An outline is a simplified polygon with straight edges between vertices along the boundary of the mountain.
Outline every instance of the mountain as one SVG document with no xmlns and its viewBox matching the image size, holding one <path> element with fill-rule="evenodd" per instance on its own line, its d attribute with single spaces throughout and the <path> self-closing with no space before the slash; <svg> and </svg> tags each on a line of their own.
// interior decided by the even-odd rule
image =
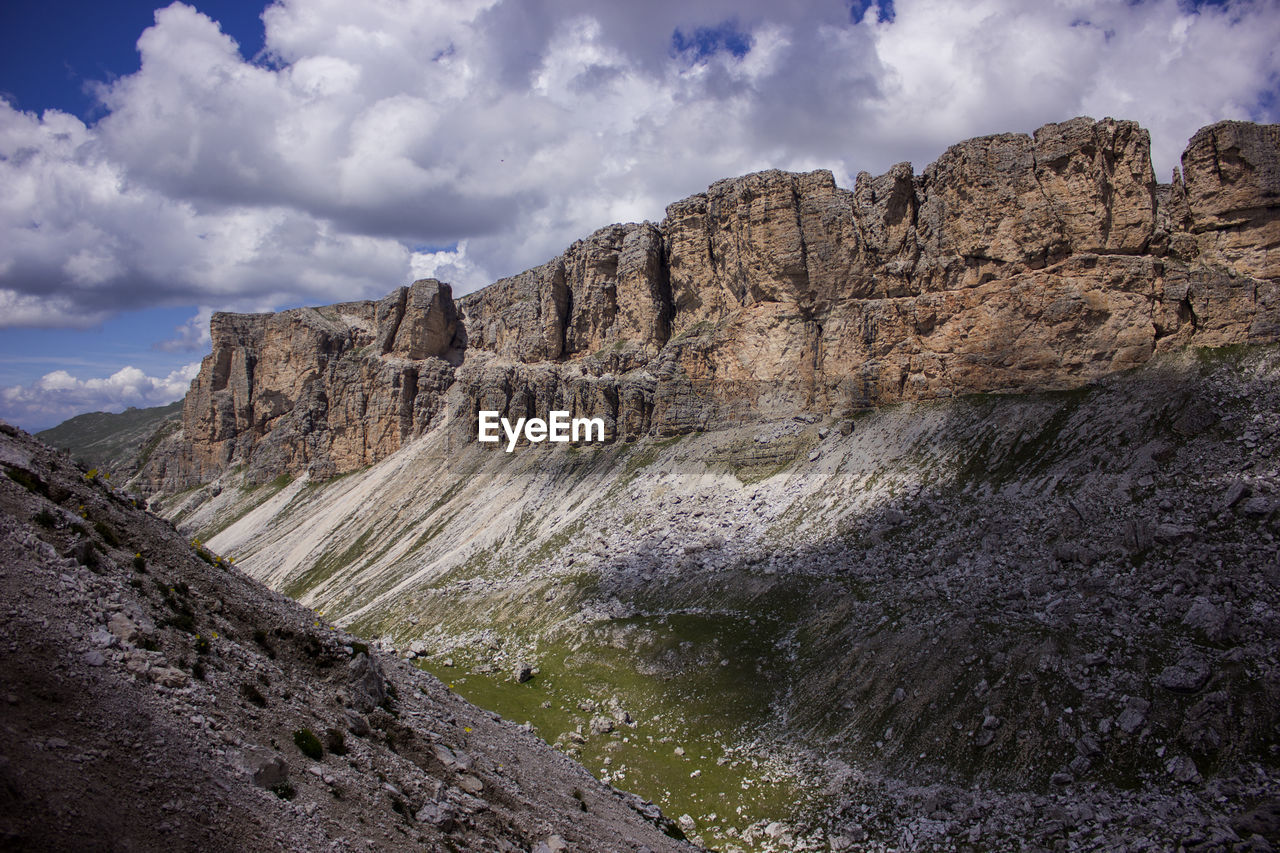
<svg viewBox="0 0 1280 853">
<path fill-rule="evenodd" d="M 1074 387 L 1180 347 L 1273 341 L 1280 335 L 1277 265 L 1280 127 L 1226 121 L 1201 130 L 1190 141 L 1174 184 L 1158 185 L 1151 170 L 1148 134 L 1130 121 L 1078 119 L 1041 128 L 1032 136 L 1008 134 L 961 142 L 917 176 L 906 163 L 877 178 L 861 174 L 853 191 L 837 188 L 830 173 L 765 172 L 715 184 L 707 192 L 670 205 L 664 222 L 603 228 L 544 265 L 454 301 L 449 286 L 424 280 L 382 299 L 261 315 L 214 315 L 211 350 L 184 405 L 182 436 L 152 456 L 143 479 L 173 493 L 243 464 L 257 483 L 306 470 L 327 477 L 379 461 L 444 420 L 484 408 L 521 415 L 557 408 L 604 418 L 609 439 L 683 434 L 730 421 L 818 413 L 848 416 L 871 406 L 984 392 Z"/>
<path fill-rule="evenodd" d="M 0 429 L 0 562 L 5 614 L 0 668 L 5 736 L 0 761 L 0 837 L 6 850 L 400 850 L 551 851 L 567 849 L 685 850 L 679 831 L 651 805 L 606 786 L 517 726 L 463 702 L 439 681 L 375 650 L 296 603 L 253 582 L 227 561 L 175 532 L 169 524 L 137 507 L 138 502 L 20 431 L 4 424 Z"/>
<path fill-rule="evenodd" d="M 141 409 L 132 406 L 120 413 L 95 412 L 78 415 L 35 435 L 51 446 L 61 449 L 90 466 L 114 475 L 122 482 L 147 463 L 151 453 L 163 438 L 180 427 L 182 404 L 181 400 L 167 405 Z"/>
<path fill-rule="evenodd" d="M 610 782 L 656 800 L 694 842 L 731 850 L 1146 848 L 1262 849 L 1280 842 L 1280 518 L 1280 298 L 1280 127 L 1223 121 L 1195 134 L 1170 185 L 1154 181 L 1145 131 L 1130 122 L 1078 120 L 958 144 L 918 175 L 907 163 L 841 190 L 827 173 L 746 175 L 669 206 L 663 223 L 608 226 L 544 265 L 455 300 L 447 284 L 422 280 L 379 301 L 212 319 L 213 348 L 184 403 L 182 429 L 165 439 L 133 482 L 169 518 L 269 586 L 322 612 L 352 634 L 445 678 L 462 694 L 521 723 Z M 603 420 L 606 440 L 493 446 L 477 442 L 477 413 L 544 418 L 554 409 Z"/>
</svg>

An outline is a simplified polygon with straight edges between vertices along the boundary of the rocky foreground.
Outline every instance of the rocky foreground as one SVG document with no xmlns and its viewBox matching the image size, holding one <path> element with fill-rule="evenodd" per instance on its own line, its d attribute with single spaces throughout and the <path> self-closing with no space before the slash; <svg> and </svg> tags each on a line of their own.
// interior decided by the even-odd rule
<svg viewBox="0 0 1280 853">
<path fill-rule="evenodd" d="M 608 787 L 526 731 L 462 701 L 432 677 L 385 656 L 192 543 L 123 494 L 20 431 L 0 426 L 0 627 L 0 846 L 7 850 L 277 850 L 672 851 L 690 849 L 654 805 Z"/>
</svg>

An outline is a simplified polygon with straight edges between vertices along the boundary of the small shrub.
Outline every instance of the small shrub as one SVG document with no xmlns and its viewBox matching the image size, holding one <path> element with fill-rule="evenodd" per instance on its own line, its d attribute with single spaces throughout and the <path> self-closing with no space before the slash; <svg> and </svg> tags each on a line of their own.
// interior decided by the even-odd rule
<svg viewBox="0 0 1280 853">
<path fill-rule="evenodd" d="M 20 468 L 6 466 L 6 472 L 9 478 L 33 493 L 48 497 L 48 487 L 37 475 Z"/>
<path fill-rule="evenodd" d="M 352 652 L 353 656 L 361 654 L 368 655 L 369 649 L 368 644 L 354 640 L 351 644 Z"/>
<path fill-rule="evenodd" d="M 141 573 L 145 573 L 146 569 L 146 562 L 144 557 L 138 552 L 133 559 L 132 564 L 135 570 Z"/>
<path fill-rule="evenodd" d="M 95 530 L 106 544 L 112 547 L 119 547 L 120 543 L 119 539 L 113 530 L 103 522 L 99 521 L 94 521 L 93 526 Z"/>
<path fill-rule="evenodd" d="M 271 659 L 275 659 L 276 653 L 273 647 L 269 642 L 267 633 L 262 629 L 255 629 L 253 633 L 253 639 L 263 650 L 266 655 Z"/>
<path fill-rule="evenodd" d="M 269 790 L 280 798 L 286 800 L 292 800 L 296 794 L 296 791 L 292 784 L 286 780 L 271 787 Z"/>
<path fill-rule="evenodd" d="M 33 518 L 33 521 L 40 526 L 51 529 L 57 526 L 57 516 L 55 515 L 46 508 L 42 508 Z"/>
<path fill-rule="evenodd" d="M 267 707 L 267 700 L 259 690 L 252 684 L 246 683 L 241 685 L 241 694 L 247 701 L 261 708 Z"/>
<path fill-rule="evenodd" d="M 209 653 L 211 649 L 211 645 L 209 639 L 201 635 L 197 635 L 194 645 L 196 653 L 200 655 L 205 655 Z"/>
<path fill-rule="evenodd" d="M 329 728 L 326 733 L 326 747 L 331 754 L 341 756 L 346 754 L 345 737 L 343 732 L 337 728 Z"/>
<path fill-rule="evenodd" d="M 303 754 L 312 759 L 318 761 L 322 759 L 324 751 L 321 741 L 311 730 L 305 728 L 294 731 L 293 736 L 295 744 Z"/>
<path fill-rule="evenodd" d="M 96 571 L 99 564 L 98 554 L 95 543 L 86 540 L 77 544 L 73 550 L 73 555 L 82 565 L 91 570 Z"/>
</svg>

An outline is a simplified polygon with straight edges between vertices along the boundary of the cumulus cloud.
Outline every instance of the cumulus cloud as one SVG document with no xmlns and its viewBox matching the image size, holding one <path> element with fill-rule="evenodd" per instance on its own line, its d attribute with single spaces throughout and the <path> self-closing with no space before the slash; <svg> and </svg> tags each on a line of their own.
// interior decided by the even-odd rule
<svg viewBox="0 0 1280 853">
<path fill-rule="evenodd" d="M 167 404 L 181 398 L 198 372 L 200 362 L 193 362 L 160 377 L 149 376 L 136 367 L 128 366 L 105 378 L 79 379 L 63 369 L 50 372 L 29 385 L 0 388 L 0 416 L 12 423 L 19 423 L 37 428 L 52 425 L 80 412 L 93 411 L 119 412 L 130 406 L 143 408 Z"/>
<path fill-rule="evenodd" d="M 603 4 L 583 0 L 279 0 L 264 10 L 265 49 L 257 60 L 246 60 L 215 22 L 180 2 L 161 10 L 138 42 L 141 70 L 98 88 L 104 114 L 93 126 L 55 111 L 38 116 L 0 105 L 0 309 L 0 325 L 88 325 L 117 310 L 161 303 L 243 309 L 375 297 L 415 277 L 434 275 L 467 290 L 544 261 L 578 238 L 613 221 L 661 218 L 664 205 L 725 177 L 763 168 L 830 168 L 845 186 L 860 169 L 878 172 L 903 159 L 922 168 L 948 145 L 972 135 L 1017 130 L 1082 114 L 1138 119 L 1152 131 L 1157 173 L 1166 178 L 1186 140 L 1199 126 L 1225 117 L 1273 121 L 1280 70 L 1280 17 L 1269 0 L 1195 6 L 1175 0 L 1067 0 L 1030 4 L 1015 0 L 898 0 L 891 7 L 813 0 L 788 3 L 724 0 Z M 200 340 L 192 327 L 164 346 L 177 348 Z"/>
<path fill-rule="evenodd" d="M 211 334 L 210 321 L 213 309 L 202 305 L 190 319 L 174 329 L 175 336 L 155 343 L 154 348 L 161 351 L 174 353 L 189 352 L 206 352 L 211 346 Z"/>
</svg>

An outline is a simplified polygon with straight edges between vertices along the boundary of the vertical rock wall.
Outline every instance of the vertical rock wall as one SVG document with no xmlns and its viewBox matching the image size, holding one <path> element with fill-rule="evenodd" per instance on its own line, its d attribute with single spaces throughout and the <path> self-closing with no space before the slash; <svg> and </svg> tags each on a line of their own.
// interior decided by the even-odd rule
<svg viewBox="0 0 1280 853">
<path fill-rule="evenodd" d="M 958 143 L 917 176 L 906 162 L 877 177 L 861 173 L 851 191 L 837 187 L 830 172 L 763 172 L 725 181 L 669 206 L 662 224 L 610 225 L 577 242 L 552 261 L 454 301 L 449 286 L 424 280 L 380 300 L 262 315 L 214 315 L 212 349 L 185 402 L 183 437 L 155 459 L 150 477 L 172 489 L 206 480 L 235 464 L 247 464 L 258 478 L 282 472 L 337 473 L 380 460 L 435 423 L 449 405 L 467 423 L 481 407 L 523 417 L 559 408 L 606 419 L 611 439 L 709 428 L 723 419 L 837 413 L 904 399 L 1069 386 L 1143 363 L 1163 348 L 1280 340 L 1280 127 L 1223 121 L 1194 135 L 1171 185 L 1158 185 L 1151 168 L 1148 133 L 1133 122 L 1079 118 L 1024 134 L 1003 134 Z"/>
</svg>

